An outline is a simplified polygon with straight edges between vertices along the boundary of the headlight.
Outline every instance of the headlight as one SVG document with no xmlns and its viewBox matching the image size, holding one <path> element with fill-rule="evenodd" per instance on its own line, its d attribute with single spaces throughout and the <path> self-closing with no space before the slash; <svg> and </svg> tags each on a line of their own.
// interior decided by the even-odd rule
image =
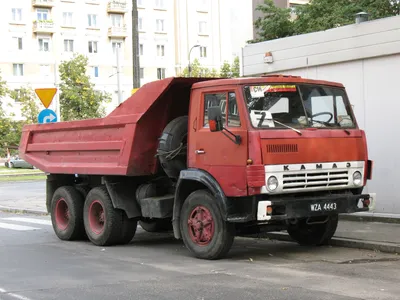
<svg viewBox="0 0 400 300">
<path fill-rule="evenodd" d="M 267 181 L 267 186 L 268 190 L 272 192 L 273 191 L 277 189 L 278 185 L 278 179 L 274 176 L 270 176 Z"/>
<path fill-rule="evenodd" d="M 362 184 L 362 174 L 358 171 L 357 171 L 353 173 L 353 184 L 358 186 Z"/>
</svg>

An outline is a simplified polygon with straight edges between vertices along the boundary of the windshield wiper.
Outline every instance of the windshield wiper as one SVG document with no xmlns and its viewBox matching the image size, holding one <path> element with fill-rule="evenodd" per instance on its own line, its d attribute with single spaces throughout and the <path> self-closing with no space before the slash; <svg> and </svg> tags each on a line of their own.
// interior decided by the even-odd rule
<svg viewBox="0 0 400 300">
<path fill-rule="evenodd" d="M 272 121 L 280 125 L 290 129 L 294 131 L 300 135 L 302 135 L 302 132 L 290 126 L 284 124 L 278 121 L 272 119 Z"/>
</svg>

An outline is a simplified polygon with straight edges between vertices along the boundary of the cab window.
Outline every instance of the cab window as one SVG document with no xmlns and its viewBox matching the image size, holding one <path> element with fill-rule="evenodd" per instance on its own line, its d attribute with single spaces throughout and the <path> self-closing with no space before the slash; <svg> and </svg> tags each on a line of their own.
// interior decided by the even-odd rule
<svg viewBox="0 0 400 300">
<path fill-rule="evenodd" d="M 236 94 L 233 92 L 224 92 L 222 93 L 210 93 L 204 94 L 204 121 L 203 123 L 204 127 L 208 127 L 208 108 L 212 106 L 219 106 L 221 107 L 223 122 L 225 126 L 232 127 L 241 127 L 239 112 L 236 98 Z"/>
</svg>

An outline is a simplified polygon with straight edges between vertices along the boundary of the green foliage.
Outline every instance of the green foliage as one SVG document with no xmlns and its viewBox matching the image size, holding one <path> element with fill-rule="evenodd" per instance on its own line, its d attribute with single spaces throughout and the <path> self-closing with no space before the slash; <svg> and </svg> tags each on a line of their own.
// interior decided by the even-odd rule
<svg viewBox="0 0 400 300">
<path fill-rule="evenodd" d="M 239 77 L 240 77 L 240 64 L 239 57 L 235 57 L 234 61 L 231 67 L 232 77 L 236 78 Z"/>
<path fill-rule="evenodd" d="M 221 65 L 220 73 L 220 77 L 223 78 L 230 78 L 232 76 L 231 72 L 231 68 L 230 64 L 226 61 L 225 60 L 222 66 Z"/>
<path fill-rule="evenodd" d="M 211 70 L 205 67 L 201 66 L 201 65 L 198 59 L 196 57 L 191 64 L 191 72 L 190 77 L 201 77 L 212 78 L 219 77 L 218 73 L 216 69 Z M 189 77 L 188 67 L 186 67 L 182 72 L 179 77 Z"/>
<path fill-rule="evenodd" d="M 265 0 L 263 4 L 258 6 L 257 10 L 263 13 L 263 17 L 258 18 L 255 23 L 255 27 L 258 32 L 259 38 L 248 42 L 257 42 L 285 37 L 293 35 L 293 25 L 290 19 L 290 9 L 286 8 L 282 8 L 276 7 L 272 0 Z"/>
<path fill-rule="evenodd" d="M 95 90 L 94 88 L 94 84 L 90 82 L 90 77 L 86 74 L 88 63 L 88 58 L 85 56 L 80 54 L 74 56 L 71 60 L 62 62 L 59 68 L 61 81 L 60 88 L 60 104 L 61 116 L 63 121 L 86 119 L 103 117 L 105 114 L 105 110 L 103 104 L 108 102 L 111 100 L 111 96 L 107 93 Z"/>
<path fill-rule="evenodd" d="M 368 12 L 370 20 L 393 16 L 400 13 L 400 2 L 389 0 L 327 0 L 312 0 L 308 5 L 299 5 L 296 9 L 296 13 L 297 17 L 292 21 L 290 17 L 290 10 L 276 7 L 271 0 L 265 0 L 265 3 L 256 8 L 263 13 L 263 17 L 259 18 L 255 23 L 255 26 L 258 30 L 259 36 L 256 40 L 248 41 L 251 43 L 287 37 L 289 36 L 325 30 L 354 23 L 355 21 L 355 14 L 359 12 Z"/>
<path fill-rule="evenodd" d="M 10 91 L 10 97 L 17 101 L 21 103 L 21 112 L 22 116 L 26 119 L 25 124 L 33 124 L 37 123 L 37 117 L 40 111 L 40 108 L 34 92 L 31 87 L 22 87 L 22 88 Z"/>
</svg>

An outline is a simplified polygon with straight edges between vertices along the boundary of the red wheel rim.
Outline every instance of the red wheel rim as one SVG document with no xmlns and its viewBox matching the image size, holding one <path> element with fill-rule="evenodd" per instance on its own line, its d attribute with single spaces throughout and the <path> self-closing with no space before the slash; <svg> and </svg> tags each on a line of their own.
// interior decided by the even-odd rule
<svg viewBox="0 0 400 300">
<path fill-rule="evenodd" d="M 193 242 L 198 245 L 203 246 L 208 245 L 211 241 L 214 235 L 215 226 L 213 218 L 211 213 L 209 209 L 203 206 L 196 206 L 192 211 L 189 216 L 188 223 L 188 228 L 189 234 Z"/>
<path fill-rule="evenodd" d="M 96 200 L 91 203 L 91 204 L 89 208 L 89 221 L 90 229 L 96 234 L 100 234 L 103 232 L 105 223 L 105 212 L 103 206 L 101 202 L 97 200 Z"/>
<path fill-rule="evenodd" d="M 70 212 L 67 204 L 64 198 L 60 198 L 56 203 L 55 214 L 56 224 L 59 230 L 65 230 L 68 226 L 70 218 Z"/>
</svg>

